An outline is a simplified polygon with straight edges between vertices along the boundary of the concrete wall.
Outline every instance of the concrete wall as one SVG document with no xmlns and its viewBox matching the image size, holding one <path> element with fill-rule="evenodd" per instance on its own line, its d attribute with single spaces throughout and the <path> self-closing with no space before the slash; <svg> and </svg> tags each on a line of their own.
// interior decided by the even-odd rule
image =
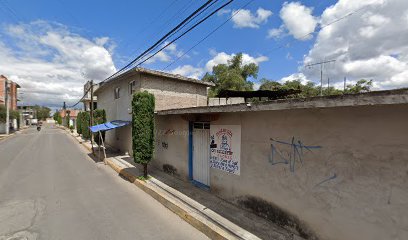
<svg viewBox="0 0 408 240">
<path fill-rule="evenodd" d="M 147 91 L 155 95 L 156 106 L 156 110 L 202 106 L 207 106 L 207 87 L 204 85 L 182 81 L 145 74 L 136 73 L 132 76 L 116 80 L 97 92 L 98 104 L 98 109 L 105 109 L 108 121 L 117 120 L 132 120 L 131 107 L 132 96 L 129 91 L 129 83 L 134 80 L 136 81 L 136 91 Z M 127 126 L 119 129 L 108 131 L 106 134 L 106 143 L 111 146 L 123 152 L 131 152 L 131 127 Z M 114 90 L 117 86 L 121 88 L 120 99 L 114 99 Z"/>
<path fill-rule="evenodd" d="M 314 109 L 303 109 L 257 112 L 227 113 L 220 114 L 219 119 L 210 124 L 241 124 L 241 175 L 234 175 L 214 169 L 210 169 L 211 191 L 224 199 L 236 203 L 248 196 L 254 196 L 267 201 L 301 220 L 323 239 L 379 239 L 408 239 L 408 105 L 389 105 L 387 106 L 368 106 Z M 158 136 L 154 165 L 160 167 L 166 163 L 176 167 L 182 178 L 188 177 L 188 136 L 164 136 Z M 302 162 L 298 159 L 292 172 L 287 164 L 271 164 L 271 143 L 286 158 L 293 157 L 294 147 L 275 142 L 270 139 L 291 143 L 293 138 L 295 142 L 301 141 L 302 145 L 322 147 L 310 150 L 303 149 L 303 153 L 299 153 L 296 157 L 301 157 Z M 157 116 L 157 129 L 167 131 L 186 131 L 189 123 L 178 116 Z M 161 141 L 167 142 L 162 146 Z"/>
</svg>

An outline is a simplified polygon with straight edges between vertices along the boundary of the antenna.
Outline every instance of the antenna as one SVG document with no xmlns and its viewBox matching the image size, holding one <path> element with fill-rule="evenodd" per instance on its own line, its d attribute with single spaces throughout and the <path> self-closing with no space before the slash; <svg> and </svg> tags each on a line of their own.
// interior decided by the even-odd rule
<svg viewBox="0 0 408 240">
<path fill-rule="evenodd" d="M 326 60 L 328 61 L 324 61 L 313 63 L 308 64 L 303 67 L 307 67 L 311 68 L 313 66 L 320 65 L 320 83 L 321 81 L 320 96 L 324 95 L 323 94 L 323 68 L 324 64 L 334 62 L 337 60 Z"/>
</svg>

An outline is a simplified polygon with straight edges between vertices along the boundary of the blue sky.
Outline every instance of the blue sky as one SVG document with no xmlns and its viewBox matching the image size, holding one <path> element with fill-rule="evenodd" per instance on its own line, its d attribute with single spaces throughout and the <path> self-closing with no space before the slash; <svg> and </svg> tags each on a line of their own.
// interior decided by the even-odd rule
<svg viewBox="0 0 408 240">
<path fill-rule="evenodd" d="M 173 72 L 199 78 L 215 64 L 224 62 L 234 54 L 241 52 L 245 53 L 247 61 L 259 64 L 259 79 L 264 78 L 280 81 L 295 79 L 318 82 L 319 78 L 318 69 L 302 69 L 303 64 L 330 59 L 336 59 L 336 63 L 325 67 L 325 78 L 329 76 L 338 87 L 346 75 L 351 83 L 360 78 L 374 78 L 375 88 L 383 89 L 407 86 L 408 69 L 407 64 L 407 43 L 402 42 L 408 33 L 404 16 L 407 14 L 401 4 L 408 5 L 402 1 L 372 0 L 362 1 L 340 0 L 277 1 L 267 0 L 254 0 L 217 32 L 165 71 Z M 0 0 L 0 57 L 5 60 L 0 66 L 0 73 L 20 83 L 23 87 L 27 104 L 59 105 L 61 101 L 73 102 L 81 95 L 83 83 L 88 79 L 102 80 L 116 69 L 120 68 L 204 2 L 188 0 L 113 1 L 43 0 L 32 1 L 12 0 Z M 219 14 L 215 15 L 206 22 L 148 63 L 144 67 L 161 70 L 249 1 L 247 0 L 236 0 Z M 352 12 L 356 13 L 322 30 L 321 27 Z M 401 17 L 394 17 L 396 6 L 400 6 Z M 386 30 L 387 23 L 396 26 L 394 31 Z M 386 32 L 388 44 L 380 41 Z M 315 34 L 300 38 L 306 33 L 314 31 Z M 402 38 L 392 39 L 397 32 Z M 368 46 L 360 46 L 362 42 L 366 42 Z M 179 12 L 187 7 L 183 13 Z"/>
</svg>

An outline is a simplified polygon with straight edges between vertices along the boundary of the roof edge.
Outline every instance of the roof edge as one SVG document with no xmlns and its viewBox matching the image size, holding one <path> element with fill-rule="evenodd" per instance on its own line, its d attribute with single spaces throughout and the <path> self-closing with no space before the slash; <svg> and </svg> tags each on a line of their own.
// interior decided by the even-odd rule
<svg viewBox="0 0 408 240">
<path fill-rule="evenodd" d="M 157 115 L 195 114 L 217 113 L 240 112 L 265 111 L 281 110 L 298 109 L 319 108 L 344 107 L 358 106 L 404 104 L 408 104 L 408 88 L 378 91 L 355 94 L 336 95 L 317 97 L 304 98 L 286 99 L 281 99 L 249 104 L 247 103 L 234 104 L 217 106 L 207 106 L 188 108 L 183 108 L 163 110 L 157 112 Z"/>
</svg>

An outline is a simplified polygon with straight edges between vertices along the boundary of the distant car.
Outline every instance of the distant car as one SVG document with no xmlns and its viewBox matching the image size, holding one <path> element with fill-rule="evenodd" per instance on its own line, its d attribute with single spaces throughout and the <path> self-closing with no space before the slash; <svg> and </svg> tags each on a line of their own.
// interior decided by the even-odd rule
<svg viewBox="0 0 408 240">
<path fill-rule="evenodd" d="M 38 124 L 38 120 L 36 119 L 31 119 L 31 125 L 37 125 Z"/>
</svg>

